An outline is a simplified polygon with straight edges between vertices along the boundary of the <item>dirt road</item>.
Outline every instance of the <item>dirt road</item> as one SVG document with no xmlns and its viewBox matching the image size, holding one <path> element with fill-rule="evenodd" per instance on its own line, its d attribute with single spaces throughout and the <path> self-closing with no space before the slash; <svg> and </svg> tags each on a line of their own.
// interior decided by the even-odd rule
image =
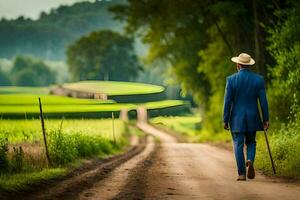
<svg viewBox="0 0 300 200">
<path fill-rule="evenodd" d="M 92 168 L 79 173 L 73 177 L 54 184 L 51 187 L 39 190 L 29 195 L 18 196 L 10 199 L 63 199 L 104 200 L 108 199 L 119 200 L 162 200 L 166 199 L 183 200 L 216 200 L 220 199 L 241 200 L 259 199 L 282 200 L 296 200 L 300 199 L 300 186 L 299 182 L 287 183 L 289 182 L 276 178 L 269 178 L 257 173 L 256 179 L 244 182 L 238 182 L 235 180 L 236 176 L 236 170 L 234 158 L 231 152 L 224 150 L 205 144 L 178 143 L 175 138 L 151 126 L 145 121 L 138 122 L 138 127 L 145 132 L 160 139 L 160 144 L 156 146 L 154 137 L 148 136 L 146 141 L 142 146 L 137 144 L 137 139 L 133 143 L 137 146 L 127 153 L 104 163 L 95 165 Z"/>
<path fill-rule="evenodd" d="M 300 199 L 300 183 L 288 183 L 282 180 L 273 178 L 268 178 L 258 173 L 256 179 L 244 182 L 238 182 L 235 180 L 236 176 L 236 170 L 234 158 L 231 152 L 224 150 L 205 144 L 199 144 L 177 143 L 174 138 L 161 131 L 154 128 L 146 123 L 139 123 L 139 128 L 148 133 L 160 138 L 161 142 L 161 146 L 158 152 L 154 158 L 154 163 L 147 172 L 146 188 L 144 195 L 145 199 L 178 199 L 182 200 L 199 199 L 203 200 L 220 199 L 240 199 L 268 199 L 277 200 Z"/>
</svg>

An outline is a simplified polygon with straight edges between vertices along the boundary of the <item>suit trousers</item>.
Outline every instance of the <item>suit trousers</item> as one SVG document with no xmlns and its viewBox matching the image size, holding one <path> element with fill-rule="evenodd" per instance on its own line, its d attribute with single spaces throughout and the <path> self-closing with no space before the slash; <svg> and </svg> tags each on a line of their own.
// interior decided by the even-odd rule
<svg viewBox="0 0 300 200">
<path fill-rule="evenodd" d="M 253 164 L 254 162 L 256 150 L 256 139 L 255 141 L 256 136 L 256 132 L 233 132 L 231 133 L 233 141 L 234 151 L 235 156 L 238 170 L 238 175 L 246 175 L 246 170 L 244 152 L 244 147 L 246 144 L 246 148 L 247 154 L 246 152 L 247 157 L 247 160 L 251 160 Z"/>
</svg>

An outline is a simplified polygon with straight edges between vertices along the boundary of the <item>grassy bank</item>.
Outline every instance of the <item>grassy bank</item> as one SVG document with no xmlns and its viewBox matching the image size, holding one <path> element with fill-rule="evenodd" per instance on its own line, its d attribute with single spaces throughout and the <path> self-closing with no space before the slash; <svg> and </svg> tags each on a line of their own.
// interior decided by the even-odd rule
<svg viewBox="0 0 300 200">
<path fill-rule="evenodd" d="M 227 143 L 231 141 L 231 137 L 230 132 L 226 131 L 221 132 L 216 134 L 209 132 L 202 128 L 202 118 L 198 115 L 189 115 L 185 116 L 163 117 L 157 117 L 153 118 L 150 122 L 155 125 L 158 126 L 162 126 L 183 136 L 187 141 L 192 142 L 215 142 L 219 143 L 221 142 L 225 142 Z"/>
<path fill-rule="evenodd" d="M 176 134 L 176 133 L 185 137 L 186 140 L 190 142 L 198 142 L 200 139 L 198 132 L 201 127 L 201 117 L 199 116 L 175 116 L 165 117 L 159 116 L 161 117 L 157 117 L 150 119 L 150 122 L 155 125 L 159 127 L 166 127 L 172 131 Z"/>
<path fill-rule="evenodd" d="M 125 149 L 128 145 L 128 137 L 131 131 L 119 120 L 115 120 L 115 135 L 113 133 L 111 120 L 65 120 L 62 124 L 60 120 L 46 120 L 46 126 L 49 154 L 51 162 L 51 168 L 48 167 L 46 158 L 40 125 L 38 120 L 0 120 L 0 158 L 1 162 L 0 173 L 0 191 L 10 191 L 25 190 L 35 183 L 64 175 L 71 169 L 82 164 L 85 159 L 100 158 L 119 153 Z"/>
<path fill-rule="evenodd" d="M 268 134 L 269 136 L 269 141 L 271 148 L 273 157 L 277 171 L 277 175 L 282 176 L 300 178 L 300 142 L 299 144 L 300 138 L 300 123 L 295 122 L 287 126 L 283 126 L 283 127 L 277 130 L 270 130 Z M 267 174 L 272 174 L 271 162 L 268 154 L 266 145 L 265 140 L 262 132 L 258 138 L 257 154 L 256 161 L 256 166 L 263 170 Z"/>
</svg>

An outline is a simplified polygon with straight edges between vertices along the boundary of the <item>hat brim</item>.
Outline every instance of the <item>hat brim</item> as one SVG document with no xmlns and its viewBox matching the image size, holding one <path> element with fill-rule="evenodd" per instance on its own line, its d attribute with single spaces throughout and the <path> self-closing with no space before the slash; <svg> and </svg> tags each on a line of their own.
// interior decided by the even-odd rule
<svg viewBox="0 0 300 200">
<path fill-rule="evenodd" d="M 231 60 L 233 62 L 244 65 L 254 65 L 255 63 L 254 59 L 251 58 L 250 62 L 246 63 L 245 62 L 241 62 L 238 58 L 239 57 L 232 57 Z"/>
</svg>

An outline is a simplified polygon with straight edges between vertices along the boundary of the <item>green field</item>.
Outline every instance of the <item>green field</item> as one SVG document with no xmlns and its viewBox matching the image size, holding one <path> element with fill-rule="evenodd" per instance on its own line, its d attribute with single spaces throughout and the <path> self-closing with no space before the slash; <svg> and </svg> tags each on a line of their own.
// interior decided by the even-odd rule
<svg viewBox="0 0 300 200">
<path fill-rule="evenodd" d="M 47 87 L 26 87 L 8 86 L 0 86 L 0 94 L 48 94 L 49 92 L 49 88 Z"/>
<path fill-rule="evenodd" d="M 167 115 L 171 115 L 182 112 L 187 112 L 189 108 L 189 104 L 179 100 L 166 100 L 143 103 L 116 103 L 111 100 L 78 99 L 76 98 L 65 97 L 50 95 L 17 94 L 0 94 L 0 117 L 6 119 L 15 119 L 38 118 L 39 114 L 38 97 L 40 97 L 43 105 L 43 111 L 46 118 L 60 118 L 64 117 L 69 118 L 104 118 L 111 117 L 111 112 L 115 112 L 117 118 L 119 113 L 122 109 L 126 109 L 129 111 L 133 111 L 137 109 L 137 107 L 142 106 L 150 110 L 150 114 L 154 112 L 155 116 L 162 114 Z M 132 116 L 136 117 L 134 113 Z"/>
<path fill-rule="evenodd" d="M 100 136 L 105 138 L 112 139 L 113 138 L 112 119 L 103 119 L 97 120 L 93 119 L 75 120 L 64 120 L 52 119 L 50 120 L 45 120 L 45 126 L 47 132 L 60 128 L 61 123 L 62 121 L 62 128 L 65 134 L 85 133 L 85 135 L 89 135 Z M 6 120 L 2 119 L 0 122 L 0 138 L 7 137 L 10 143 L 31 142 L 29 143 L 40 141 L 42 137 L 41 126 L 40 120 Z M 124 130 L 124 124 L 119 120 L 115 118 L 115 134 L 118 139 Z"/>
<path fill-rule="evenodd" d="M 84 91 L 98 93 L 104 93 L 108 95 L 108 96 L 115 95 L 130 95 L 143 94 L 147 94 L 160 93 L 164 91 L 164 88 L 160 86 L 153 85 L 140 83 L 128 82 L 105 81 L 104 81 L 82 81 L 80 82 L 64 84 L 63 88 L 80 91 Z"/>
<path fill-rule="evenodd" d="M 43 105 L 62 105 L 66 104 L 71 105 L 93 105 L 111 103 L 115 103 L 114 101 L 110 100 L 105 100 L 85 99 L 80 99 L 68 97 L 49 95 L 41 94 L 43 95 L 31 94 L 23 94 L 19 93 L 21 94 L 0 94 L 0 104 L 1 106 L 6 105 L 12 106 L 19 105 L 38 105 L 38 97 L 40 97 Z"/>
<path fill-rule="evenodd" d="M 150 120 L 151 123 L 159 127 L 164 128 L 166 127 L 171 130 L 176 134 L 180 134 L 180 135 L 184 136 L 184 138 L 190 142 L 198 142 L 199 140 L 199 131 L 201 127 L 201 117 L 198 115 L 191 115 L 187 116 L 175 116 L 165 117 L 159 116 L 161 117 L 156 117 Z"/>
</svg>

